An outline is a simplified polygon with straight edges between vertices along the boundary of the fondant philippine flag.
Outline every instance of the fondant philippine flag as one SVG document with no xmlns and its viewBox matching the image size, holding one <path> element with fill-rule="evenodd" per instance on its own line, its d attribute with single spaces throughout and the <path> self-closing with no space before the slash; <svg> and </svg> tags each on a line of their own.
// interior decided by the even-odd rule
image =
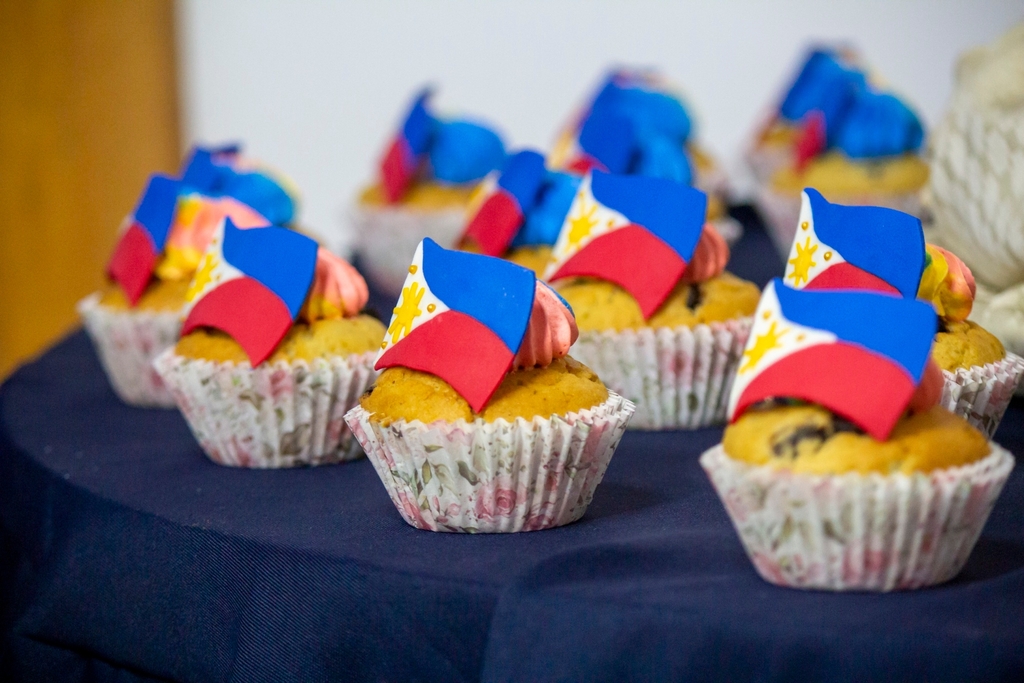
<svg viewBox="0 0 1024 683">
<path fill-rule="evenodd" d="M 230 335 L 244 349 L 254 367 L 268 358 L 296 319 L 313 282 L 316 266 L 318 246 L 314 240 L 288 229 L 275 227 L 240 229 L 226 218 L 218 228 L 204 254 L 187 294 L 190 308 L 182 329 L 182 335 L 202 326 L 216 328 Z"/>
<path fill-rule="evenodd" d="M 618 176 L 595 171 L 584 178 L 566 217 L 555 245 L 545 279 L 552 281 L 571 276 L 591 276 L 614 282 L 628 291 L 637 301 L 645 318 L 649 317 L 664 301 L 685 271 L 700 237 L 705 219 L 706 197 L 702 192 L 675 181 L 637 176 Z"/>
<path fill-rule="evenodd" d="M 130 303 L 134 305 L 141 296 L 164 249 L 173 219 L 181 183 L 175 179 L 159 174 L 150 176 L 146 189 L 132 215 L 128 227 L 121 235 L 107 268 L 109 276 L 121 287 Z"/>
<path fill-rule="evenodd" d="M 803 291 L 787 288 L 778 277 L 764 290 L 730 396 L 729 417 L 733 422 L 754 404 L 772 398 L 793 398 L 819 404 L 855 423 L 878 441 L 886 439 L 907 406 L 921 378 L 930 353 L 937 320 L 934 309 L 928 303 L 865 291 Z"/>
<path fill-rule="evenodd" d="M 595 109 L 588 117 L 581 128 L 574 157 L 565 168 L 569 171 L 582 174 L 592 170 L 599 170 L 617 174 L 627 173 L 637 148 L 636 132 L 632 123 L 625 117 L 603 109 Z"/>
<path fill-rule="evenodd" d="M 241 150 L 240 144 L 233 143 L 217 147 L 194 147 L 180 174 L 182 183 L 192 189 L 202 192 L 212 193 L 221 191 L 221 182 L 225 169 L 233 167 L 239 158 Z"/>
<path fill-rule="evenodd" d="M 390 144 L 381 163 L 380 169 L 382 186 L 386 198 L 390 203 L 398 202 L 415 175 L 428 148 L 433 120 L 427 111 L 426 104 L 431 94 L 430 89 L 424 89 L 416 98 L 400 129 Z"/>
<path fill-rule="evenodd" d="M 525 219 L 526 214 L 533 206 L 545 177 L 546 171 L 543 156 L 534 151 L 527 150 L 512 155 L 498 177 L 490 176 L 484 181 L 476 210 L 469 221 L 462 238 L 462 242 L 471 241 L 486 255 L 500 256 L 505 253 Z"/>
<path fill-rule="evenodd" d="M 920 220 L 913 216 L 890 208 L 859 206 L 847 206 L 829 203 L 817 190 L 808 187 L 802 194 L 802 205 L 798 227 L 784 276 L 785 284 L 804 289 L 863 289 L 887 292 L 911 298 L 916 297 L 926 258 L 924 235 Z"/>
<path fill-rule="evenodd" d="M 449 383 L 469 404 L 475 413 L 482 410 L 510 368 L 522 342 L 532 310 L 536 279 L 532 271 L 496 258 L 443 249 L 429 238 L 423 240 L 417 249 L 375 365 L 376 369 L 401 366 L 434 374 Z"/>
</svg>

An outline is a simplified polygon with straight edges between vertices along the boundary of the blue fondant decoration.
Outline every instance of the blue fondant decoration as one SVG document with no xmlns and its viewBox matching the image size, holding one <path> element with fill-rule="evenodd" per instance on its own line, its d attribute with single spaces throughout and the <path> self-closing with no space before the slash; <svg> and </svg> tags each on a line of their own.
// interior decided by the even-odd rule
<svg viewBox="0 0 1024 683">
<path fill-rule="evenodd" d="M 134 221 L 142 226 L 149 234 L 156 252 L 159 253 L 164 247 L 177 205 L 177 199 L 181 190 L 181 182 L 177 180 L 161 174 L 155 174 L 150 177 L 147 187 L 133 213 Z"/>
<path fill-rule="evenodd" d="M 531 150 L 523 150 L 509 157 L 503 168 L 497 184 L 514 198 L 523 214 L 528 213 L 534 205 L 544 181 L 546 174 L 544 157 L 538 152 Z"/>
<path fill-rule="evenodd" d="M 291 223 L 295 216 L 296 205 L 294 200 L 282 186 L 265 174 L 258 172 L 244 172 L 240 173 L 232 171 L 223 178 L 221 193 L 232 197 L 253 208 L 274 225 L 285 225 Z"/>
<path fill-rule="evenodd" d="M 664 137 L 653 137 L 641 141 L 639 154 L 633 172 L 638 175 L 671 180 L 688 185 L 693 185 L 693 170 L 689 159 L 684 147 L 675 140 Z"/>
<path fill-rule="evenodd" d="M 318 248 L 316 241 L 302 234 L 284 228 L 272 227 L 252 229 L 238 229 L 230 220 L 226 218 L 222 251 L 225 260 L 246 275 L 256 280 L 280 297 L 291 313 L 293 321 L 298 314 L 313 281 Z"/>
<path fill-rule="evenodd" d="M 464 119 L 438 123 L 429 152 L 429 158 L 434 177 L 439 180 L 451 183 L 464 183 L 479 180 L 492 170 L 501 167 L 505 159 L 505 147 L 499 135 L 491 129 Z"/>
<path fill-rule="evenodd" d="M 417 157 L 426 153 L 437 126 L 437 122 L 428 111 L 428 105 L 432 92 L 431 88 L 425 86 L 417 95 L 403 124 L 401 134 L 408 144 L 410 152 Z"/>
<path fill-rule="evenodd" d="M 569 211 L 582 179 L 575 175 L 548 170 L 546 178 L 533 209 L 527 213 L 525 222 L 512 241 L 511 246 L 516 247 L 532 245 L 553 245 L 556 241 L 566 216 Z"/>
<path fill-rule="evenodd" d="M 862 92 L 855 98 L 833 138 L 834 144 L 852 158 L 864 158 L 894 155 L 919 149 L 923 140 L 923 128 L 917 116 L 903 102 L 893 95 L 884 93 Z"/>
<path fill-rule="evenodd" d="M 637 151 L 637 140 L 634 124 L 627 118 L 605 108 L 592 112 L 583 125 L 579 135 L 579 146 L 584 152 L 598 161 L 608 172 L 620 174 L 628 173 Z"/>
<path fill-rule="evenodd" d="M 451 309 L 472 317 L 487 327 L 497 335 L 513 354 L 518 351 L 527 328 L 532 310 L 536 279 L 532 271 L 507 261 L 488 256 L 444 249 L 427 237 L 422 244 L 423 276 L 433 294 Z"/>
</svg>

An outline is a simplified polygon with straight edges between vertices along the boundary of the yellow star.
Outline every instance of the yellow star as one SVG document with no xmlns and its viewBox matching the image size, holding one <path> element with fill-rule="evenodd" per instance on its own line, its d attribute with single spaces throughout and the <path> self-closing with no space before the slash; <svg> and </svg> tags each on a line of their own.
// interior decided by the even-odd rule
<svg viewBox="0 0 1024 683">
<path fill-rule="evenodd" d="M 587 209 L 585 204 L 581 204 L 580 213 L 575 217 L 570 219 L 570 229 L 568 237 L 569 247 L 576 246 L 589 235 L 592 229 L 598 224 L 598 220 L 594 216 L 597 210 L 597 205 L 593 204 Z"/>
<path fill-rule="evenodd" d="M 195 275 L 186 293 L 186 300 L 190 302 L 200 295 L 213 280 L 213 274 L 218 262 L 217 257 L 211 253 L 204 255 L 199 265 Z"/>
<path fill-rule="evenodd" d="M 796 244 L 797 255 L 787 262 L 794 267 L 793 271 L 788 277 L 793 279 L 795 285 L 799 285 L 802 279 L 806 283 L 808 279 L 809 270 L 818 264 L 813 260 L 813 253 L 818 249 L 818 245 L 811 246 L 811 239 L 809 236 L 803 246 L 798 241 Z"/>
<path fill-rule="evenodd" d="M 779 341 L 789 330 L 776 331 L 777 322 L 773 321 L 766 332 L 757 336 L 755 343 L 752 347 L 744 351 L 743 355 L 746 360 L 745 364 L 740 368 L 739 372 L 743 373 L 751 369 L 759 363 L 766 353 L 779 346 Z"/>
<path fill-rule="evenodd" d="M 396 343 L 402 338 L 410 333 L 415 319 L 422 314 L 419 304 L 426 292 L 426 288 L 420 288 L 415 280 L 409 287 L 403 288 L 402 296 L 398 307 L 394 308 L 394 318 L 387 332 L 392 335 L 392 344 Z"/>
</svg>

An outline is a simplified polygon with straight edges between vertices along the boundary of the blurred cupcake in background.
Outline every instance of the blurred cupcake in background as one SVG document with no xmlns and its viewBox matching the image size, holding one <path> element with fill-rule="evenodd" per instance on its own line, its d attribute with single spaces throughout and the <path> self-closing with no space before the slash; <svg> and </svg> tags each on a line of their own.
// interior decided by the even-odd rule
<svg viewBox="0 0 1024 683">
<path fill-rule="evenodd" d="M 700 461 L 723 503 L 758 574 L 769 583 L 796 588 L 884 591 L 914 589 L 949 581 L 963 568 L 1013 467 L 1014 457 L 958 416 L 937 405 L 942 379 L 930 355 L 936 312 L 926 303 L 875 292 L 793 290 L 777 279 L 766 287 L 729 401 L 729 421 L 721 444 L 702 454 Z"/>
<path fill-rule="evenodd" d="M 376 376 L 371 363 L 385 331 L 379 320 L 360 313 L 368 298 L 367 284 L 354 268 L 304 235 L 283 228 L 266 226 L 243 230 L 226 217 L 216 228 L 187 291 L 188 306 L 180 340 L 158 357 L 153 364 L 206 454 L 220 465 L 271 468 L 334 463 L 360 456 L 342 417 Z"/>
<path fill-rule="evenodd" d="M 653 70 L 618 69 L 610 72 L 589 102 L 577 112 L 561 132 L 549 157 L 550 167 L 581 175 L 591 168 L 613 173 L 670 179 L 697 187 L 708 195 L 707 218 L 731 244 L 741 236 L 741 225 L 727 215 L 728 182 L 720 164 L 695 141 L 693 119 L 676 88 Z"/>
<path fill-rule="evenodd" d="M 496 258 L 444 249 L 428 238 L 417 248 L 375 366 L 382 375 L 346 417 L 402 518 L 417 529 L 453 532 L 511 532 L 539 530 L 571 523 L 584 514 L 616 448 L 634 406 L 608 390 L 590 369 L 566 355 L 577 333 L 571 309 L 528 269 Z"/>
<path fill-rule="evenodd" d="M 431 91 L 427 89 L 418 94 L 394 137 L 389 141 L 378 166 L 376 180 L 359 194 L 353 213 L 355 246 L 363 266 L 374 284 L 396 295 L 405 277 L 405 270 L 416 247 L 424 237 L 430 237 L 447 246 L 454 244 L 464 225 L 466 211 L 477 185 L 490 172 L 501 167 L 505 160 L 504 144 L 499 134 L 488 125 L 464 118 L 443 118 L 435 113 L 431 104 Z"/>
<path fill-rule="evenodd" d="M 759 295 L 759 288 L 724 271 L 730 249 L 711 223 L 706 223 L 706 195 L 697 189 L 666 179 L 613 175 L 594 170 L 586 174 L 565 213 L 545 276 L 573 308 L 581 334 L 572 353 L 595 371 L 610 388 L 638 405 L 631 428 L 646 429 L 697 428 L 724 421 L 726 392 L 735 372 Z"/>
<path fill-rule="evenodd" d="M 816 290 L 855 289 L 881 291 L 907 298 L 916 298 L 930 303 L 937 312 L 939 324 L 931 354 L 945 376 L 940 404 L 992 437 L 1024 372 L 1024 359 L 1007 352 L 996 337 L 968 318 L 972 311 L 976 287 L 971 270 L 950 251 L 926 243 L 921 223 L 917 217 L 883 207 L 852 207 L 829 203 L 818 191 L 808 188 L 803 193 L 799 224 L 786 266 L 784 281 L 793 288 Z"/>
<path fill-rule="evenodd" d="M 928 166 L 919 153 L 925 132 L 915 111 L 894 94 L 872 82 L 849 51 L 820 49 L 812 50 L 778 108 L 758 132 L 747 159 L 761 182 L 757 202 L 780 253 L 786 253 L 791 245 L 800 208 L 800 191 L 807 186 L 816 188 L 830 200 L 848 204 L 892 207 L 915 215 L 921 215 L 920 194 L 928 179 Z"/>
<path fill-rule="evenodd" d="M 134 211 L 124 221 L 119 240 L 108 266 L 109 286 L 81 301 L 77 307 L 113 388 L 122 400 L 134 406 L 174 407 L 173 399 L 152 367 L 153 359 L 177 340 L 189 282 L 214 231 L 226 216 L 242 227 L 293 222 L 297 208 L 297 196 L 287 180 L 241 155 L 238 145 L 215 148 L 194 148 L 178 177 L 152 175 Z"/>
<path fill-rule="evenodd" d="M 1024 356 L 1024 22 L 987 46 L 979 47 L 962 55 L 956 67 L 954 89 L 949 108 L 934 134 L 930 190 L 935 216 L 933 239 L 956 252 L 969 265 L 977 280 L 977 296 L 971 318 L 994 333 L 1012 352 Z"/>
</svg>

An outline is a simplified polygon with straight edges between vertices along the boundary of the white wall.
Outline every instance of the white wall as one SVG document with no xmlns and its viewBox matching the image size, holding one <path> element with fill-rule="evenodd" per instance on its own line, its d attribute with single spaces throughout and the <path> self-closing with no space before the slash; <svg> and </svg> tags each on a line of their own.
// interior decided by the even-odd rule
<svg viewBox="0 0 1024 683">
<path fill-rule="evenodd" d="M 547 148 L 559 124 L 611 63 L 657 66 L 684 88 L 698 120 L 698 135 L 728 166 L 741 193 L 747 186 L 739 156 L 754 121 L 779 92 L 808 40 L 848 39 L 860 47 L 870 64 L 911 101 L 929 125 L 938 121 L 950 91 L 954 59 L 963 49 L 988 41 L 1024 17 L 1022 0 L 927 0 L 832 2 L 801 0 L 750 1 L 558 0 L 442 0 L 350 2 L 263 0 L 182 0 L 179 5 L 186 138 L 207 141 L 241 139 L 251 153 L 290 175 L 303 193 L 302 221 L 330 239 L 334 247 L 344 246 L 344 210 L 359 187 L 369 179 L 382 147 L 415 88 L 428 81 L 437 84 L 443 109 L 476 114 L 500 125 L 507 143 Z"/>
</svg>

